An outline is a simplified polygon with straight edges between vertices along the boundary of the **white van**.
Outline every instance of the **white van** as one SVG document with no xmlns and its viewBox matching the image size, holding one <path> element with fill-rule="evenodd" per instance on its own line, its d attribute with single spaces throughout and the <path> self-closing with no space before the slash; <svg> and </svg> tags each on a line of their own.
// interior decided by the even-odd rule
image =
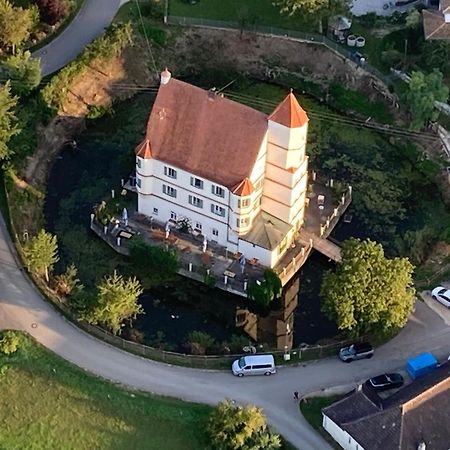
<svg viewBox="0 0 450 450">
<path fill-rule="evenodd" d="M 232 371 L 234 375 L 241 377 L 245 375 L 266 375 L 268 376 L 276 372 L 276 368 L 273 355 L 267 354 L 253 355 L 243 356 L 237 360 L 234 361 L 232 365 Z"/>
</svg>

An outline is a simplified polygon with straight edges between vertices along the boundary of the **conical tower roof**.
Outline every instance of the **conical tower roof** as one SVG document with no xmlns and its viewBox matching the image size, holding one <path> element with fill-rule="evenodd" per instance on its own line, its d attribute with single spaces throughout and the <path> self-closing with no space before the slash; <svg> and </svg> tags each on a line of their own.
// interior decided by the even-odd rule
<svg viewBox="0 0 450 450">
<path fill-rule="evenodd" d="M 300 105 L 291 90 L 291 91 L 268 118 L 269 121 L 275 122 L 290 128 L 296 128 L 301 127 L 306 124 L 309 120 L 307 114 Z"/>
<path fill-rule="evenodd" d="M 144 159 L 151 159 L 152 155 L 150 143 L 148 139 L 145 139 L 144 141 L 137 146 L 135 151 L 136 155 L 137 156 Z"/>
<path fill-rule="evenodd" d="M 251 195 L 254 191 L 254 187 L 252 183 L 248 178 L 244 178 L 243 180 L 232 188 L 232 193 L 238 196 L 247 196 Z"/>
</svg>

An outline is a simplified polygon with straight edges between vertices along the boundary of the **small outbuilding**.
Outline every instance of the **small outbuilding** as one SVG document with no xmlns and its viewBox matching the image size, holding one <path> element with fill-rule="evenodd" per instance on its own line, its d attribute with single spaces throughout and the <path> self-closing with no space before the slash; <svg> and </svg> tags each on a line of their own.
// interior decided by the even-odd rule
<svg viewBox="0 0 450 450">
<path fill-rule="evenodd" d="M 347 36 L 350 32 L 350 30 L 352 23 L 350 19 L 344 16 L 334 16 L 329 19 L 328 24 L 328 36 L 339 42 L 345 42 Z"/>
<path fill-rule="evenodd" d="M 431 372 L 438 366 L 438 362 L 434 355 L 430 352 L 426 352 L 408 360 L 407 363 L 406 370 L 413 380 L 414 379 L 427 374 Z"/>
</svg>

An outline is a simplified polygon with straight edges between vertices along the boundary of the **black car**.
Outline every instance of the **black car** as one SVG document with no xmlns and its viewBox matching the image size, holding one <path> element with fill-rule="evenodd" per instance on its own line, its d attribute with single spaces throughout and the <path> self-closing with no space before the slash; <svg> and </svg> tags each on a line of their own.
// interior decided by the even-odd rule
<svg viewBox="0 0 450 450">
<path fill-rule="evenodd" d="M 402 375 L 398 373 L 387 373 L 372 378 L 368 380 L 368 384 L 374 389 L 379 391 L 391 389 L 400 387 L 404 384 L 404 380 Z"/>
</svg>

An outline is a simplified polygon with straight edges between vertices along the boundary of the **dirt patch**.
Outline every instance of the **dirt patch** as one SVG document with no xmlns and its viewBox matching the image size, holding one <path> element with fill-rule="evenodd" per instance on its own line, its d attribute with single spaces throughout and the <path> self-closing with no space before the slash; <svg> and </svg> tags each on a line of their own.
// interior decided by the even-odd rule
<svg viewBox="0 0 450 450">
<path fill-rule="evenodd" d="M 154 81 L 147 67 L 141 64 L 142 52 L 140 45 L 126 49 L 121 57 L 106 62 L 102 61 L 96 61 L 89 67 L 88 72 L 73 84 L 67 96 L 67 100 L 59 114 L 47 126 L 38 128 L 38 146 L 35 153 L 27 158 L 27 162 L 23 172 L 23 176 L 27 183 L 40 188 L 45 184 L 48 173 L 56 157 L 64 146 L 72 141 L 85 127 L 85 118 L 92 107 L 107 108 L 112 105 L 114 101 L 123 100 L 133 95 L 139 87 L 148 85 Z"/>
<path fill-rule="evenodd" d="M 382 82 L 339 54 L 320 44 L 312 44 L 281 37 L 272 37 L 253 34 L 247 34 L 240 38 L 240 32 L 232 30 L 217 30 L 198 28 L 186 29 L 174 39 L 174 44 L 162 54 L 164 64 L 170 67 L 176 73 L 195 73 L 204 68 L 215 69 L 229 69 L 258 78 L 277 81 L 277 73 L 300 75 L 305 79 L 326 87 L 335 82 L 343 83 L 346 87 L 368 93 L 372 100 L 382 101 L 388 105 L 396 117 L 400 116 L 399 110 L 391 107 L 397 103 L 397 99 Z"/>
</svg>

